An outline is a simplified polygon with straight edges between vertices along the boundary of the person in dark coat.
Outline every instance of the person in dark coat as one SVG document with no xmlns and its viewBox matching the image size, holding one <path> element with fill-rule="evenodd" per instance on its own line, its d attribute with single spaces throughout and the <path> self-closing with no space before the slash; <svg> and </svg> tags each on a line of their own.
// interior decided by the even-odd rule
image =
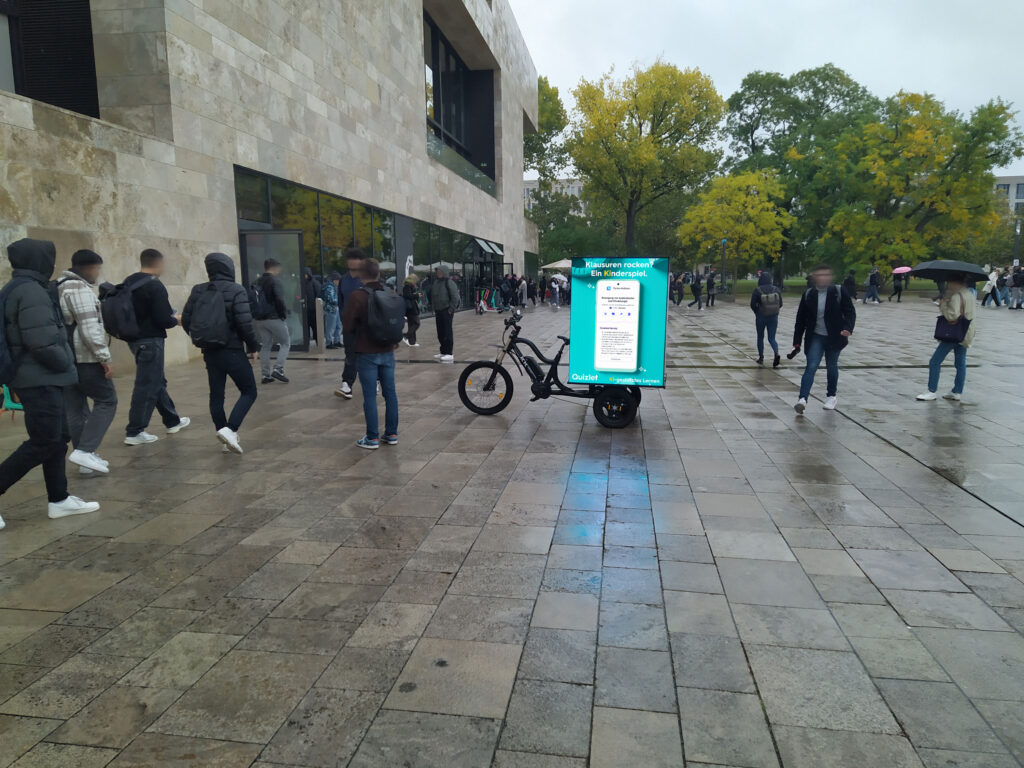
<svg viewBox="0 0 1024 768">
<path fill-rule="evenodd" d="M 707 276 L 706 285 L 707 294 L 706 303 L 707 306 L 714 306 L 715 303 L 716 287 L 715 288 L 717 274 L 713 271 Z"/>
<path fill-rule="evenodd" d="M 833 283 L 833 271 L 827 264 L 821 264 L 811 271 L 814 286 L 803 294 L 796 315 L 792 357 L 803 347 L 806 357 L 806 366 L 801 382 L 799 398 L 794 408 L 798 415 L 803 415 L 816 373 L 823 357 L 827 367 L 827 388 L 824 406 L 825 410 L 834 410 L 837 403 L 837 391 L 839 371 L 838 361 L 840 352 L 847 346 L 849 337 L 853 332 L 856 320 L 856 312 L 852 299 L 846 291 Z"/>
<path fill-rule="evenodd" d="M 850 270 L 844 280 L 842 286 L 851 298 L 851 300 L 857 300 L 857 285 L 854 270 Z M 809 274 L 808 279 L 808 287 L 812 287 L 813 283 Z"/>
<path fill-rule="evenodd" d="M 691 293 L 693 297 L 693 301 L 688 304 L 688 308 L 693 306 L 696 303 L 699 311 L 703 309 L 702 302 L 702 277 L 699 272 L 695 272 L 691 284 L 690 282 Z"/>
<path fill-rule="evenodd" d="M 214 251 L 205 257 L 205 267 L 211 282 L 194 286 L 182 314 L 182 326 L 186 333 L 190 331 L 197 298 L 212 282 L 223 298 L 230 333 L 226 345 L 201 348 L 208 373 L 209 391 L 209 409 L 219 440 L 229 452 L 243 453 L 237 434 L 245 417 L 257 398 L 258 391 L 252 366 L 243 348 L 254 356 L 260 348 L 254 325 L 247 291 L 235 281 L 235 267 L 229 256 Z M 230 417 L 226 417 L 224 408 L 226 380 L 229 376 L 241 393 L 231 412 Z"/>
<path fill-rule="evenodd" d="M 750 301 L 750 308 L 754 312 L 758 354 L 757 362 L 760 366 L 764 360 L 764 338 L 767 331 L 768 342 L 774 353 L 773 367 L 779 367 L 781 360 L 776 335 L 780 311 L 783 305 L 782 294 L 771 281 L 771 275 L 767 272 L 762 272 L 758 278 L 758 284 L 752 294 Z"/>
<path fill-rule="evenodd" d="M 322 287 L 320 281 L 314 276 L 311 268 L 305 267 L 303 273 L 303 281 L 302 285 L 303 299 L 305 305 L 307 320 L 307 324 L 310 329 L 310 339 L 315 343 L 317 339 L 316 304 L 316 299 L 322 298 Z"/>
<path fill-rule="evenodd" d="M 77 383 L 77 370 L 58 300 L 56 288 L 50 281 L 56 263 L 56 250 L 53 242 L 26 238 L 9 245 L 7 250 L 12 269 L 12 280 L 2 291 L 7 345 L 17 368 L 9 385 L 24 408 L 24 422 L 28 437 L 0 466 L 0 496 L 36 467 L 41 466 L 48 499 L 48 516 L 53 519 L 96 511 L 100 505 L 95 502 L 86 502 L 68 494 L 65 459 L 70 436 L 65 412 L 64 387 Z M 0 530 L 6 526 L 0 516 Z"/>
<path fill-rule="evenodd" d="M 904 290 L 904 281 L 907 279 L 901 274 L 897 274 L 893 276 L 893 290 L 888 299 L 889 303 L 895 295 L 897 298 L 897 303 L 901 303 L 903 290 Z"/>
<path fill-rule="evenodd" d="M 407 346 L 414 347 L 420 346 L 416 340 L 416 333 L 421 324 L 419 317 L 420 313 L 419 300 L 422 295 L 418 287 L 418 276 L 414 273 L 407 276 L 404 282 L 402 294 L 405 302 L 405 312 L 408 329 L 402 340 Z"/>
</svg>

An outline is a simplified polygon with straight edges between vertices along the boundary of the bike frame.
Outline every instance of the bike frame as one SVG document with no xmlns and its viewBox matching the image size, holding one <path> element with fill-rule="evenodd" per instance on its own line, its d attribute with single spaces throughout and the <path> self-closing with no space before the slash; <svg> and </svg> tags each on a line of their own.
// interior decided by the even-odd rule
<svg viewBox="0 0 1024 768">
<path fill-rule="evenodd" d="M 572 397 L 593 398 L 600 388 L 591 384 L 585 389 L 575 389 L 562 382 L 558 374 L 558 367 L 567 344 L 564 340 L 553 358 L 547 358 L 531 340 L 519 337 L 520 327 L 516 324 L 511 324 L 511 331 L 496 359 L 496 364 L 500 366 L 509 355 L 520 370 L 535 384 L 542 384 L 551 388 L 550 396 L 554 394 Z M 525 345 L 537 356 L 538 361 L 549 366 L 546 376 L 538 378 L 526 363 L 519 345 Z"/>
</svg>

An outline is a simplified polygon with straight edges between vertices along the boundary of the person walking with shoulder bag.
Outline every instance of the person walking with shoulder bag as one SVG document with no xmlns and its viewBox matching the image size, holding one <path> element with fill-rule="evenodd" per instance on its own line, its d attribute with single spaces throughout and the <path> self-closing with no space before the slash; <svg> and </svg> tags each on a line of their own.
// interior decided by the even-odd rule
<svg viewBox="0 0 1024 768">
<path fill-rule="evenodd" d="M 965 384 L 967 350 L 975 338 L 975 300 L 965 285 L 964 275 L 957 275 L 949 279 L 946 293 L 940 301 L 940 316 L 937 321 L 935 335 L 938 345 L 929 362 L 929 372 L 928 391 L 917 396 L 918 401 L 936 400 L 942 362 L 953 351 L 956 374 L 952 390 L 943 396 L 946 400 L 960 401 Z"/>
</svg>

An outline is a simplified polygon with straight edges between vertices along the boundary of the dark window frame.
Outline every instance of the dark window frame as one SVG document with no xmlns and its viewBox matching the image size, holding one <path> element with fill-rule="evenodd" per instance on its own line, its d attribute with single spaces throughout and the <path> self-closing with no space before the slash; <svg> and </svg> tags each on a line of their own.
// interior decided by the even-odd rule
<svg viewBox="0 0 1024 768">
<path fill-rule="evenodd" d="M 431 41 L 430 61 L 429 66 L 433 77 L 432 90 L 434 115 L 426 114 L 428 127 L 447 145 L 472 162 L 472 154 L 464 143 L 466 133 L 465 126 L 466 106 L 465 102 L 467 73 L 472 72 L 458 54 L 451 43 L 428 14 L 423 15 L 425 34 L 429 34 Z M 452 98 L 448 93 L 449 87 L 444 81 L 450 65 L 461 85 L 452 85 L 452 90 L 456 90 L 457 96 Z M 440 55 L 443 49 L 447 61 L 442 63 Z"/>
<path fill-rule="evenodd" d="M 20 23 L 20 12 L 18 4 L 15 0 L 0 0 L 0 14 L 8 17 L 13 76 L 16 94 L 20 94 L 23 88 L 24 78 L 24 65 L 21 46 Z"/>
</svg>

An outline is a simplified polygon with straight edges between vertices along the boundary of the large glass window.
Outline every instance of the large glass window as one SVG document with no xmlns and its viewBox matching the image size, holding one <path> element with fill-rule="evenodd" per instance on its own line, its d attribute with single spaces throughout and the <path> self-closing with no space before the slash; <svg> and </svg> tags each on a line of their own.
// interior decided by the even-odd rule
<svg viewBox="0 0 1024 768">
<path fill-rule="evenodd" d="M 373 256 L 372 224 L 372 213 L 370 208 L 355 202 L 354 207 L 354 245 L 364 251 L 367 256 Z"/>
<path fill-rule="evenodd" d="M 1009 196 L 1010 186 L 1009 184 L 997 184 L 996 187 L 997 192 L 999 192 L 1008 196 Z"/>
<path fill-rule="evenodd" d="M 237 214 L 239 219 L 253 222 L 270 223 L 270 210 L 267 185 L 269 180 L 265 177 L 243 172 L 237 172 L 235 176 Z"/>
<path fill-rule="evenodd" d="M 1024 183 L 1018 183 L 1016 186 L 1016 199 L 1024 199 Z"/>
<path fill-rule="evenodd" d="M 8 16 L 3 13 L 2 7 L 0 7 L 0 90 L 11 92 L 15 92 L 14 65 L 11 42 L 10 24 Z"/>
<path fill-rule="evenodd" d="M 427 150 L 430 156 L 489 194 L 495 195 L 494 102 L 493 72 L 489 70 L 470 70 L 430 17 L 424 14 L 424 55 L 426 86 Z"/>
<path fill-rule="evenodd" d="M 324 263 L 324 273 L 328 275 L 334 271 L 344 274 L 347 269 L 347 263 L 344 257 L 344 251 L 353 245 L 353 205 L 351 201 L 326 194 L 320 194 L 321 235 Z"/>
<path fill-rule="evenodd" d="M 302 230 L 304 234 L 303 240 L 304 264 L 313 270 L 314 274 L 319 274 L 321 269 L 318 204 L 318 196 L 316 191 L 287 182 L 275 179 L 270 181 L 271 197 L 271 205 L 274 229 L 287 229 Z"/>
</svg>

